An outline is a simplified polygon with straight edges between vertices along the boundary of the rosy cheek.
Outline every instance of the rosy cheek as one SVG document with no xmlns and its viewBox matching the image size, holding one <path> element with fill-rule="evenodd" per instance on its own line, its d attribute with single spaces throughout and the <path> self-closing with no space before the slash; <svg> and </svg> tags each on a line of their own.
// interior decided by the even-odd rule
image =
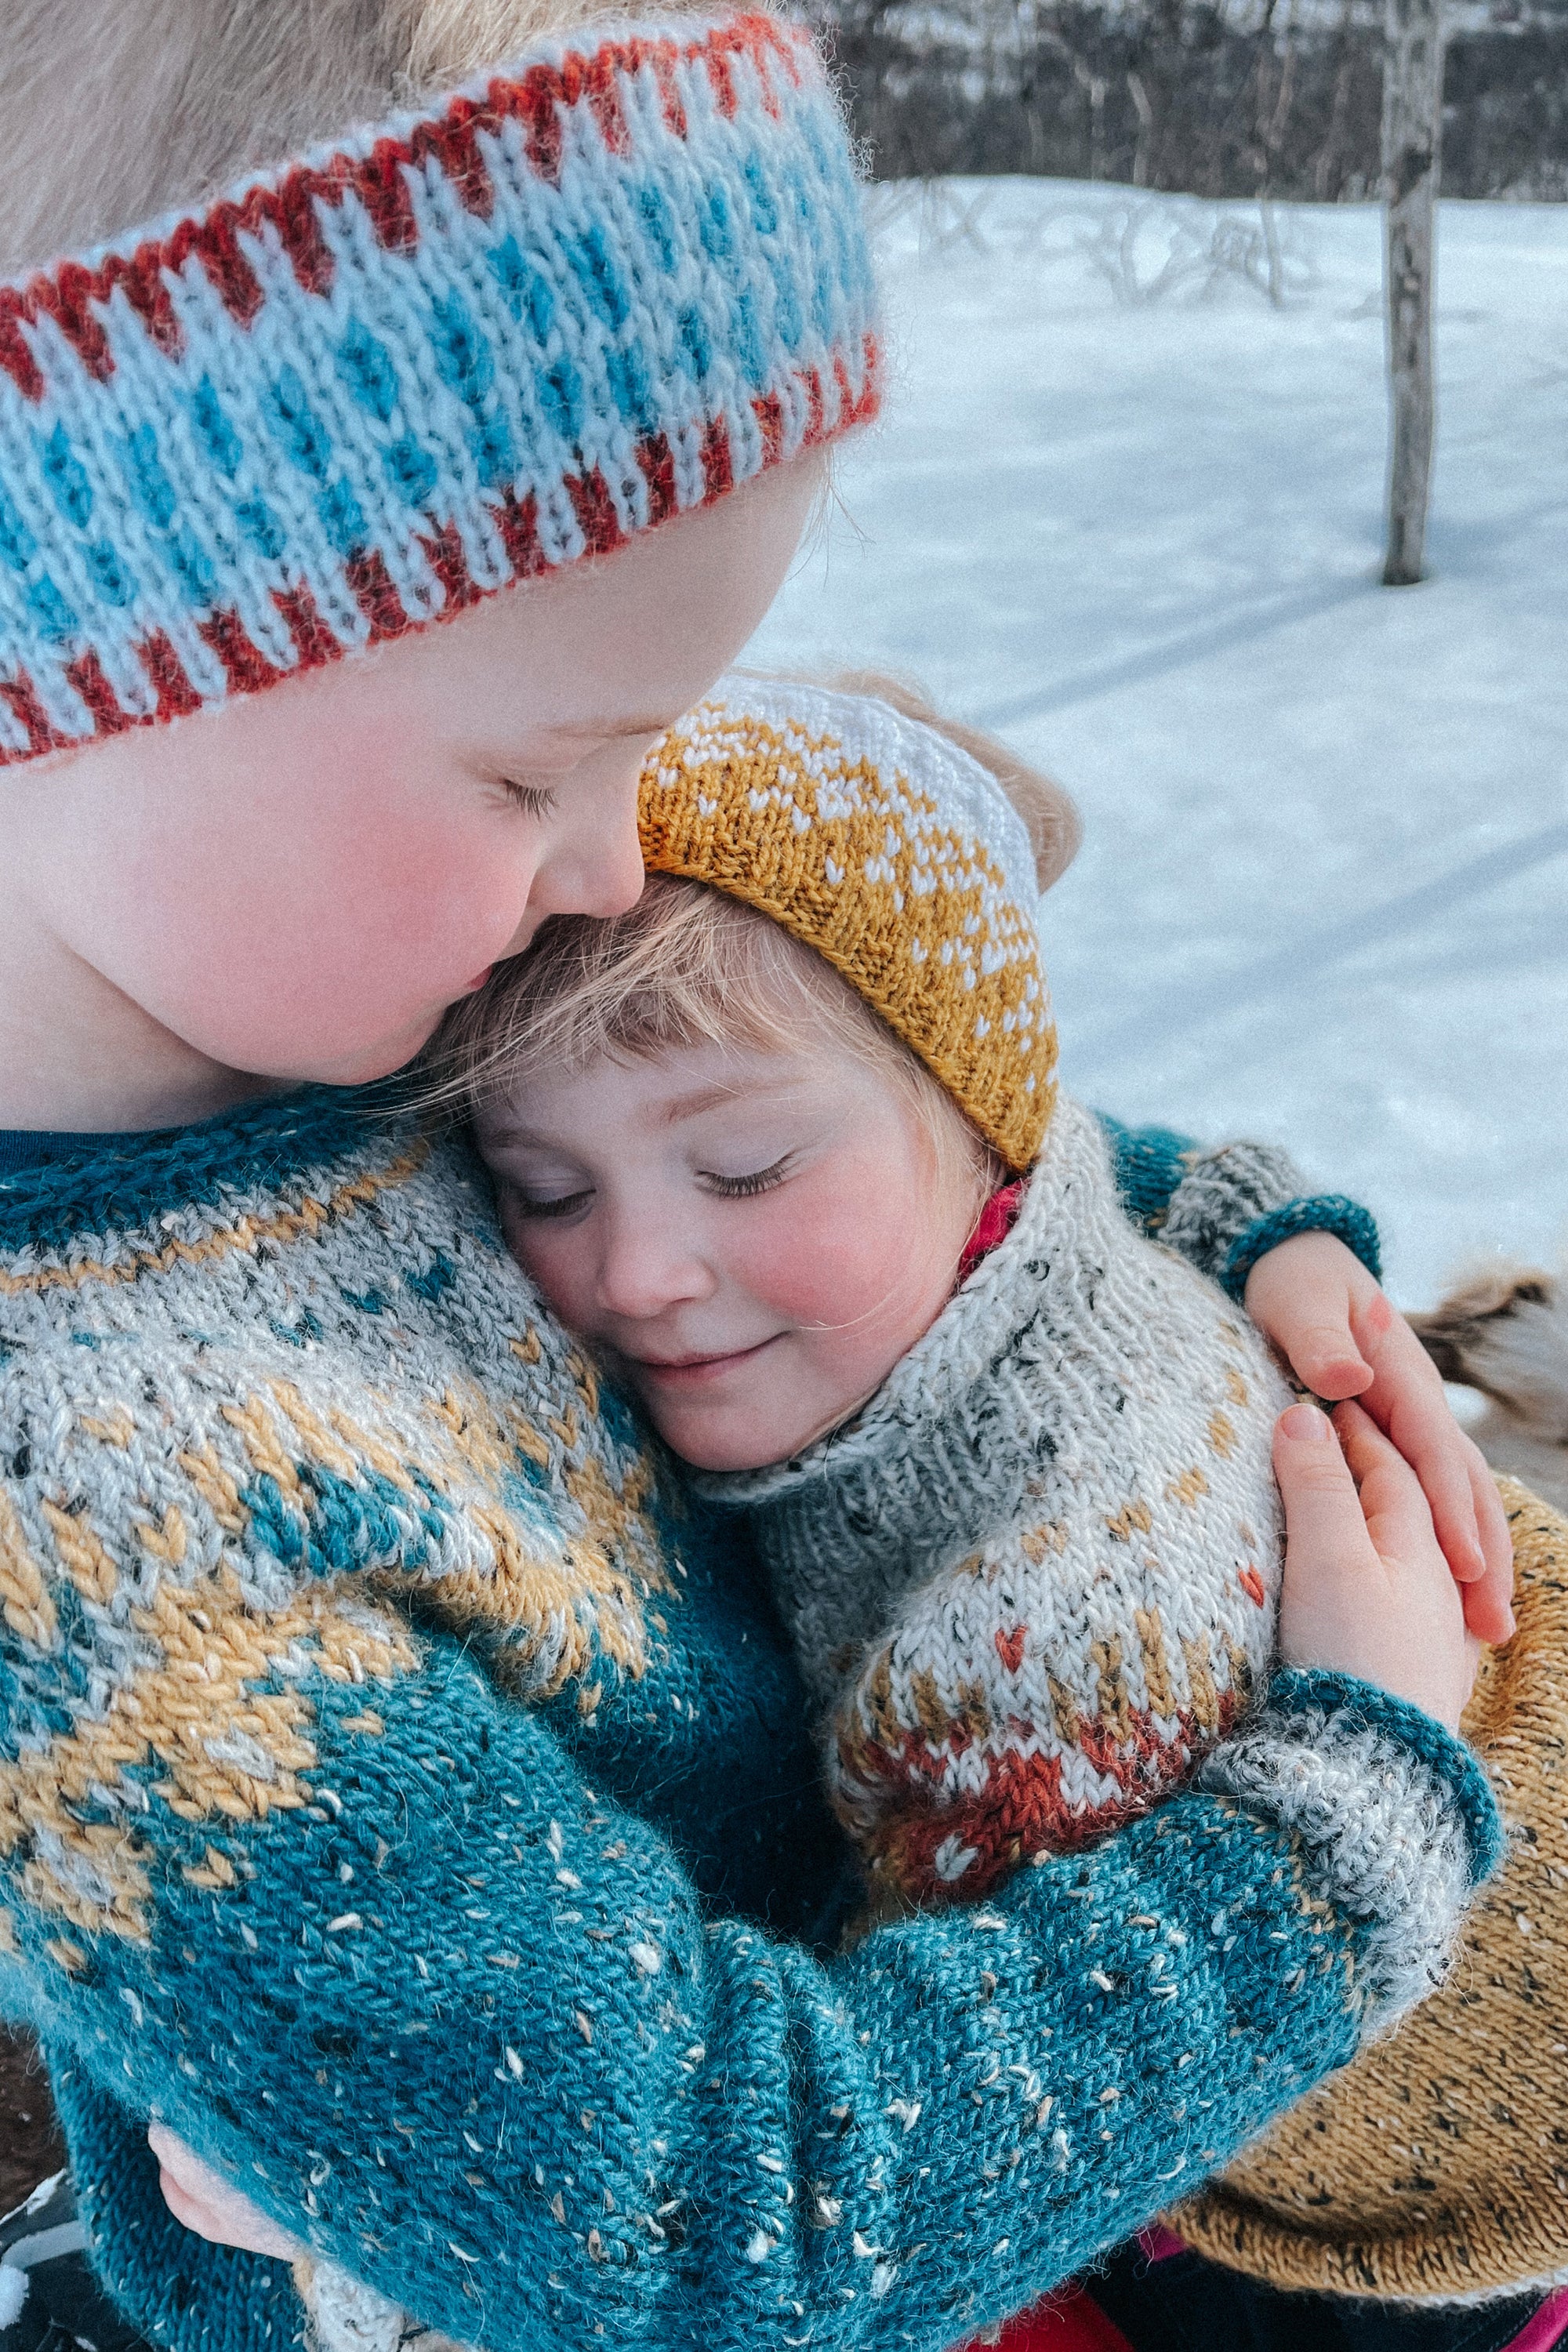
<svg viewBox="0 0 1568 2352">
<path fill-rule="evenodd" d="M 305 783 L 294 826 L 247 827 L 244 838 L 224 837 L 221 856 L 186 848 L 182 863 L 181 920 L 163 928 L 163 978 L 152 993 L 163 994 L 173 1024 L 195 1041 L 185 999 L 224 1059 L 263 1069 L 293 1063 L 308 1070 L 314 1056 L 421 1029 L 510 943 L 532 875 L 522 827 L 510 839 L 505 822 L 477 797 L 446 805 L 357 777 L 312 795 Z M 170 899 L 168 866 L 146 880 L 163 903 Z"/>
<path fill-rule="evenodd" d="M 771 1214 L 751 1221 L 744 1251 L 744 1275 L 750 1288 L 782 1315 L 801 1325 L 848 1323 L 879 1303 L 899 1279 L 900 1237 L 870 1200 L 849 1197 L 836 1188 L 816 1185 L 784 1186 L 770 1199 Z"/>
</svg>

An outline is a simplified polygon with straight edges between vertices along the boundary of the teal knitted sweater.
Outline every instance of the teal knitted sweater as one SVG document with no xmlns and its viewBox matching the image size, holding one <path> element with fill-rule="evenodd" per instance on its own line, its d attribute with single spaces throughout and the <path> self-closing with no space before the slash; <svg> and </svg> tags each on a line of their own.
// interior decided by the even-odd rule
<svg viewBox="0 0 1568 2352">
<path fill-rule="evenodd" d="M 988 1905 L 912 1920 L 825 1958 L 839 1852 L 816 1799 L 802 1692 L 752 1564 L 543 1314 L 499 1244 L 480 1175 L 461 1151 L 315 1096 L 144 1146 L 0 1179 L 0 2009 L 44 2035 L 98 2267 L 143 2332 L 184 2352 L 285 2352 L 302 2329 L 295 2285 L 279 2265 L 191 2239 L 163 2208 L 143 2127 L 157 2114 L 327 2261 L 431 2327 L 485 2347 L 940 2347 L 1027 2302 L 1192 2183 L 1338 2063 L 1418 1947 L 1436 1969 L 1467 1890 L 1495 1858 L 1498 1817 L 1468 1753 L 1426 1718 L 1359 1685 L 1288 1675 L 1237 1749 L 1236 1769 L 1094 1852 L 1024 1872 Z"/>
</svg>

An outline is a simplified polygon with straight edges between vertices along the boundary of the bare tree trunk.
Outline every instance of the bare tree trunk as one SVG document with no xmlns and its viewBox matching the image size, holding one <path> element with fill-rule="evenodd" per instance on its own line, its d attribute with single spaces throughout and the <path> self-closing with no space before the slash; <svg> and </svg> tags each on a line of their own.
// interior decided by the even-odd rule
<svg viewBox="0 0 1568 2352">
<path fill-rule="evenodd" d="M 1149 157 L 1152 142 L 1154 114 L 1145 84 L 1138 73 L 1130 69 L 1125 77 L 1137 116 L 1138 127 L 1132 173 L 1133 185 L 1142 188 L 1149 185 Z"/>
<path fill-rule="evenodd" d="M 1097 183 L 1104 178 L 1103 119 L 1107 84 L 1104 78 L 1094 73 L 1074 54 L 1068 52 L 1074 78 L 1089 98 L 1090 124 L 1089 134 L 1089 179 Z"/>
<path fill-rule="evenodd" d="M 1421 579 L 1434 431 L 1432 319 L 1435 205 L 1439 163 L 1443 67 L 1442 0 L 1386 0 L 1386 39 L 1382 135 L 1385 207 L 1385 262 L 1391 416 L 1387 547 L 1383 579 L 1386 585 L 1412 584 Z"/>
</svg>

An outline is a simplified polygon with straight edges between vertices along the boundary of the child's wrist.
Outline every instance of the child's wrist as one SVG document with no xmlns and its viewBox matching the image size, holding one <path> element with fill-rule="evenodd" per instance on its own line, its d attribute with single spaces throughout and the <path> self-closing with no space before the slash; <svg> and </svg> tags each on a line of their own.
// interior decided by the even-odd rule
<svg viewBox="0 0 1568 2352">
<path fill-rule="evenodd" d="M 1340 1240 L 1377 1282 L 1382 1280 L 1381 1244 L 1376 1221 L 1369 1211 L 1348 1196 L 1324 1194 L 1298 1197 L 1260 1215 L 1242 1229 L 1229 1244 L 1217 1277 L 1237 1304 L 1245 1304 L 1247 1281 L 1257 1265 L 1274 1250 L 1301 1234 L 1322 1233 Z"/>
</svg>

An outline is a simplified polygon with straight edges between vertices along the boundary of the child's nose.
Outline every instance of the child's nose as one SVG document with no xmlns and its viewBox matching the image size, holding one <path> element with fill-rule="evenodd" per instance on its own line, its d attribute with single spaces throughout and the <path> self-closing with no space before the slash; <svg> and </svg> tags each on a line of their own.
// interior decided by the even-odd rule
<svg viewBox="0 0 1568 2352">
<path fill-rule="evenodd" d="M 710 1296 L 715 1283 L 702 1257 L 650 1204 L 646 1215 L 615 1221 L 601 1263 L 599 1283 L 601 1303 L 606 1312 L 631 1319 L 647 1320 L 674 1306 Z"/>
<path fill-rule="evenodd" d="M 535 915 L 575 913 L 604 919 L 626 911 L 640 898 L 645 872 L 637 831 L 636 774 L 628 765 L 628 773 L 618 780 L 615 793 L 583 793 L 581 808 L 573 807 L 569 824 L 556 838 L 531 891 L 530 906 Z"/>
</svg>

